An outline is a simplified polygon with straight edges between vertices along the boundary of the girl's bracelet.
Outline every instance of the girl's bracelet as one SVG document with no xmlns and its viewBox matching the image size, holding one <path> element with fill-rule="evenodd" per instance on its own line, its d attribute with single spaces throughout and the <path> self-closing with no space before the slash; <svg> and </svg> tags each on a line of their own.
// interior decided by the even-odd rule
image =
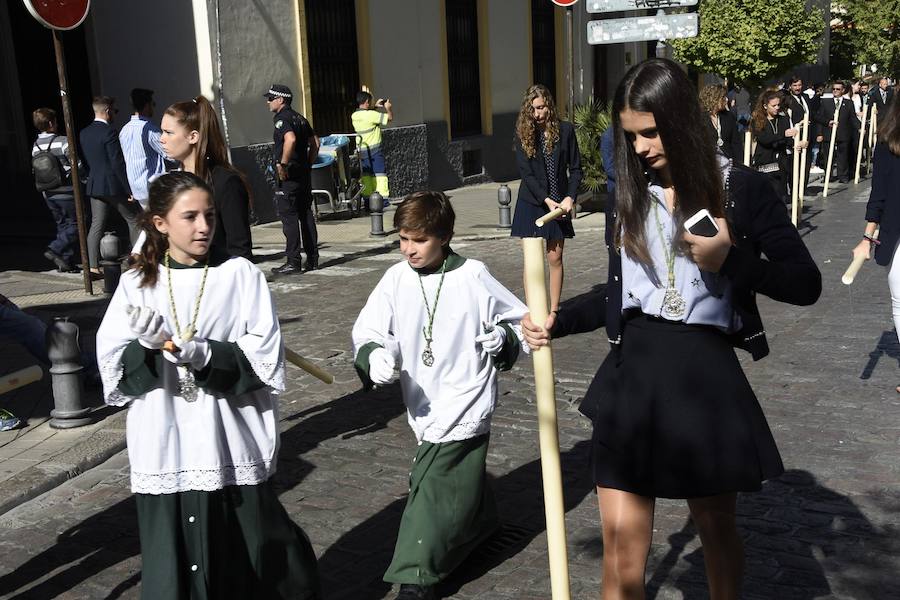
<svg viewBox="0 0 900 600">
<path fill-rule="evenodd" d="M 872 236 L 867 234 L 864 234 L 863 238 L 867 240 L 872 244 L 878 246 L 876 245 L 880 245 L 880 241 Z"/>
</svg>

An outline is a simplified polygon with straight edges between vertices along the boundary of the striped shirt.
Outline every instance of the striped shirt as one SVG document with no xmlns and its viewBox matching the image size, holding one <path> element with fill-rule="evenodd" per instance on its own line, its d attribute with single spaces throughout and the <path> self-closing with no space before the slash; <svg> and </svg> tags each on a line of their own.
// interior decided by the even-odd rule
<svg viewBox="0 0 900 600">
<path fill-rule="evenodd" d="M 67 176 L 72 168 L 68 158 L 68 141 L 66 135 L 62 134 L 45 132 L 38 135 L 32 147 L 31 155 L 34 156 L 40 151 L 45 151 L 49 150 L 51 154 L 58 158 Z M 49 191 L 54 192 L 72 192 L 73 188 L 71 183 Z"/>
<path fill-rule="evenodd" d="M 165 160 L 166 155 L 160 142 L 161 130 L 147 118 L 137 115 L 132 115 L 130 121 L 123 126 L 119 134 L 119 139 L 126 165 L 127 175 L 133 198 L 146 208 L 149 195 L 148 190 L 148 181 L 155 176 L 166 172 Z"/>
</svg>

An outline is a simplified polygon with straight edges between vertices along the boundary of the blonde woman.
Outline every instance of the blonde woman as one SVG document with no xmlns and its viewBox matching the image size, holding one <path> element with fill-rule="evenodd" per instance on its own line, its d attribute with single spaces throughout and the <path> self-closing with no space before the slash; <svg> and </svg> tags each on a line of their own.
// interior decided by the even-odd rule
<svg viewBox="0 0 900 600">
<path fill-rule="evenodd" d="M 544 85 L 533 85 L 526 91 L 517 120 L 515 143 L 517 162 L 521 179 L 511 231 L 513 237 L 541 237 L 546 238 L 550 277 L 550 312 L 558 310 L 564 277 L 563 264 L 564 239 L 575 237 L 571 217 L 575 198 L 582 179 L 581 160 L 572 124 L 559 119 L 551 92 Z M 539 228 L 535 224 L 535 220 L 557 208 L 562 208 L 565 214 Z"/>
<path fill-rule="evenodd" d="M 742 147 L 736 119 L 727 109 L 727 95 L 726 88 L 721 85 L 707 85 L 702 88 L 699 94 L 700 104 L 709 117 L 709 122 L 715 133 L 717 146 L 727 158 L 739 161 L 742 156 Z"/>
</svg>

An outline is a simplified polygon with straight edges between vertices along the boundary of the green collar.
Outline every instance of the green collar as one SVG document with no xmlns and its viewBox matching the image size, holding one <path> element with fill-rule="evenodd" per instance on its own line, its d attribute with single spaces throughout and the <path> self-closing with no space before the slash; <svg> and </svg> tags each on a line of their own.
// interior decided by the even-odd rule
<svg viewBox="0 0 900 600">
<path fill-rule="evenodd" d="M 218 267 L 231 257 L 217 249 L 213 249 L 210 253 L 209 258 L 209 267 Z M 188 265 L 180 263 L 170 256 L 169 261 L 169 265 L 171 269 L 190 269 L 203 268 L 205 263 L 199 261 L 192 265 Z"/>
<path fill-rule="evenodd" d="M 456 253 L 448 245 L 447 249 L 446 266 L 444 270 L 447 272 L 454 270 L 462 266 L 467 259 Z M 412 269 L 421 275 L 427 275 L 441 271 L 441 267 L 439 264 L 437 267 L 430 269 Z"/>
</svg>

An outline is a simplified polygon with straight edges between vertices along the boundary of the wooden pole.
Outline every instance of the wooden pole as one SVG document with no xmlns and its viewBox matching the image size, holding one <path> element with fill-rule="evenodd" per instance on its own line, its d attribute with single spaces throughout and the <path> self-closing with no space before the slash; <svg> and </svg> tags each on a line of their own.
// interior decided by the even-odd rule
<svg viewBox="0 0 900 600">
<path fill-rule="evenodd" d="M 805 144 L 801 152 L 800 168 L 799 201 L 799 207 L 801 214 L 803 207 L 807 182 L 807 177 L 808 171 L 807 167 L 809 140 L 810 134 L 809 132 L 810 128 L 809 113 L 805 112 L 802 122 L 802 140 Z"/>
<path fill-rule="evenodd" d="M 835 97 L 835 108 L 827 161 L 827 165 L 825 175 L 824 186 L 822 196 L 827 198 L 831 175 L 831 171 L 833 162 L 833 157 L 836 141 L 836 135 L 838 127 L 839 115 L 839 108 L 838 99 Z"/>
<path fill-rule="evenodd" d="M 547 222 L 554 220 L 564 214 L 564 210 L 561 208 L 557 208 L 551 211 L 550 211 L 541 217 L 535 220 L 535 225 L 539 227 L 543 227 Z"/>
<path fill-rule="evenodd" d="M 744 165 L 750 168 L 751 160 L 751 156 L 752 134 L 749 130 L 745 132 L 744 149 Z"/>
<path fill-rule="evenodd" d="M 877 105 L 872 105 L 872 112 L 870 128 L 869 141 L 869 147 L 873 149 L 875 144 L 877 140 L 878 110 Z M 870 154 L 870 162 L 871 160 L 871 152 Z"/>
<path fill-rule="evenodd" d="M 92 282 L 90 276 L 89 264 L 86 241 L 85 218 L 82 191 L 79 175 L 77 149 L 74 131 L 74 124 L 68 90 L 64 51 L 59 30 L 53 30 L 53 37 L 57 66 L 59 83 L 68 147 L 68 157 L 71 168 L 70 173 L 73 189 L 82 266 L 82 271 L 84 287 L 86 293 L 93 295 Z"/>
<path fill-rule="evenodd" d="M 552 596 L 552 600 L 570 600 L 570 595 L 564 509 L 555 396 L 552 349 L 549 344 L 532 352 L 538 417 L 541 460 Z M 531 320 L 539 324 L 545 323 L 549 313 L 544 266 L 544 238 L 523 238 L 524 270 L 525 291 Z"/>
<path fill-rule="evenodd" d="M 799 158 L 801 130 L 797 127 L 795 130 L 792 158 L 791 195 L 791 205 L 792 223 L 796 228 L 798 223 L 799 207 L 798 192 L 799 194 Z M 792 116 L 792 112 L 789 108 L 789 119 L 792 127 L 794 127 Z"/>
<path fill-rule="evenodd" d="M 286 360 L 327 384 L 332 384 L 334 380 L 333 375 L 292 350 L 286 346 L 284 348 Z"/>
<path fill-rule="evenodd" d="M 865 126 L 869 107 L 867 103 L 863 108 L 862 122 L 861 125 L 858 143 L 857 153 L 855 165 L 855 174 L 854 185 L 858 184 L 860 179 L 860 173 L 864 143 L 865 143 L 866 130 Z"/>
<path fill-rule="evenodd" d="M 6 393 L 13 390 L 24 386 L 43 378 L 43 371 L 40 366 L 34 365 L 33 366 L 18 370 L 0 377 L 0 394 Z"/>
<path fill-rule="evenodd" d="M 857 274 L 867 259 L 867 255 L 864 254 L 859 256 L 854 256 L 848 268 L 843 275 L 841 279 L 842 283 L 846 285 L 851 285 L 854 281 Z M 879 235 L 879 230 L 877 230 L 873 233 L 872 237 L 877 240 Z"/>
</svg>

